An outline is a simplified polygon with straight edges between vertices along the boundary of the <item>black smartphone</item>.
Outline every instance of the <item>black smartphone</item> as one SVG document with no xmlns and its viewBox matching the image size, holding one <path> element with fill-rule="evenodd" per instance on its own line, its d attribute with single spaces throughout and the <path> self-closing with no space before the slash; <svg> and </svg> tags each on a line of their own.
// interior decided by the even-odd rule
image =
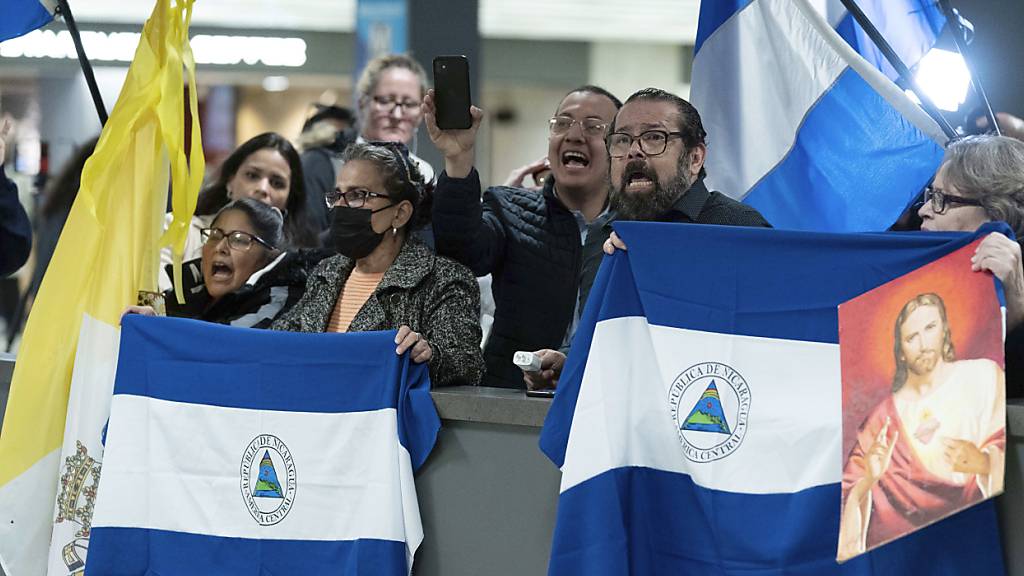
<svg viewBox="0 0 1024 576">
<path fill-rule="evenodd" d="M 463 56 L 436 56 L 433 61 L 433 70 L 435 95 L 436 121 L 439 128 L 444 130 L 451 129 L 469 129 L 472 124 L 472 118 L 470 114 L 471 101 L 468 60 Z"/>
</svg>

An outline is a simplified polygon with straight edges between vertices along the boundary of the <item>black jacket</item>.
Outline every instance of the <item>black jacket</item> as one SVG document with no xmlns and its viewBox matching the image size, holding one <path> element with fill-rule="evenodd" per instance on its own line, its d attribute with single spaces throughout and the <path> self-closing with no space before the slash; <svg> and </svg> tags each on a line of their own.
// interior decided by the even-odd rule
<svg viewBox="0 0 1024 576">
<path fill-rule="evenodd" d="M 275 319 L 288 311 L 304 295 L 308 274 L 328 253 L 315 250 L 302 250 L 288 253 L 270 269 L 266 269 L 253 284 L 247 283 L 216 301 L 212 302 L 203 282 L 199 258 L 182 264 L 184 304 L 178 304 L 172 289 L 165 293 L 165 303 L 167 314 L 173 317 L 182 317 L 241 327 L 268 328 Z M 172 274 L 168 265 L 168 275 Z"/>
<path fill-rule="evenodd" d="M 709 191 L 702 180 L 697 180 L 686 193 L 679 197 L 670 209 L 658 219 L 658 221 L 738 226 L 772 227 L 755 208 L 737 201 L 716 191 Z"/>
<path fill-rule="evenodd" d="M 19 201 L 17 187 L 5 174 L 2 162 L 4 158 L 0 158 L 0 276 L 5 276 L 12 273 L 21 267 L 26 261 L 30 253 L 32 242 L 32 236 L 31 225 L 24 208 Z"/>
<path fill-rule="evenodd" d="M 582 246 L 579 226 L 575 217 L 554 195 L 552 178 L 542 192 L 501 186 L 489 188 L 480 202 L 480 177 L 475 170 L 465 179 L 450 179 L 445 172 L 440 175 L 434 195 L 432 221 L 437 252 L 466 265 L 478 276 L 493 274 L 492 289 L 496 306 L 494 322 L 483 353 L 487 369 L 484 385 L 511 388 L 524 388 L 522 372 L 511 362 L 516 350 L 559 349 L 572 320 L 581 283 L 592 283 L 600 257 L 600 248 L 611 228 L 604 227 L 588 234 L 586 247 Z M 588 273 L 584 274 L 584 253 L 597 255 L 589 260 Z"/>
</svg>

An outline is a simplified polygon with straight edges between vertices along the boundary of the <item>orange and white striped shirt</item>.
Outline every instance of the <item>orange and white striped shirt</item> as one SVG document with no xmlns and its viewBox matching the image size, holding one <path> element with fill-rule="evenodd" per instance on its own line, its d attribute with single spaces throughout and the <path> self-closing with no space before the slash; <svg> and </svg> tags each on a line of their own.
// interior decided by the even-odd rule
<svg viewBox="0 0 1024 576">
<path fill-rule="evenodd" d="M 374 273 L 364 273 L 353 269 L 345 283 L 333 309 L 327 327 L 326 332 L 347 332 L 353 319 L 376 289 L 383 277 L 384 272 Z"/>
</svg>

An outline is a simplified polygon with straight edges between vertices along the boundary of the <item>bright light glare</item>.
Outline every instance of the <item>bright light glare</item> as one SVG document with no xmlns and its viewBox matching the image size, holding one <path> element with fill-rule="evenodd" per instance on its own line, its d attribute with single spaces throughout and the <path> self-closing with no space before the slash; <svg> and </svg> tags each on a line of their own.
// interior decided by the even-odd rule
<svg viewBox="0 0 1024 576">
<path fill-rule="evenodd" d="M 961 55 L 957 53 L 939 49 L 933 49 L 924 56 L 920 62 L 915 76 L 918 83 L 924 91 L 933 101 L 938 108 L 947 111 L 957 111 L 966 98 L 971 78 L 970 73 Z"/>
<path fill-rule="evenodd" d="M 290 83 L 288 78 L 284 76 L 268 76 L 263 79 L 262 84 L 263 89 L 268 92 L 279 92 L 286 91 L 289 87 Z"/>
<path fill-rule="evenodd" d="M 200 64 L 244 65 L 258 65 L 288 67 L 302 67 L 306 62 L 306 42 L 300 38 L 260 37 L 216 35 L 198 35 L 190 39 L 196 62 Z M 77 55 L 70 33 L 66 31 L 37 30 L 24 36 L 0 43 L 0 56 L 12 58 L 35 58 L 76 59 Z M 112 33 L 86 31 L 81 34 L 84 47 L 89 60 L 131 62 L 141 37 L 139 33 L 116 32 Z"/>
</svg>

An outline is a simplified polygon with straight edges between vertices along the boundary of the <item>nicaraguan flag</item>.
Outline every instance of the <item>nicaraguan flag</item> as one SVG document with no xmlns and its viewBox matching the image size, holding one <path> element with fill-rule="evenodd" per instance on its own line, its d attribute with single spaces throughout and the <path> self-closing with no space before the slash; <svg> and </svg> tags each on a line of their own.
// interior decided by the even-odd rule
<svg viewBox="0 0 1024 576">
<path fill-rule="evenodd" d="M 440 423 L 429 394 L 428 369 L 394 353 L 394 332 L 314 335 L 240 329 L 188 320 L 130 317 L 124 319 L 116 381 L 86 569 L 88 574 L 359 574 L 408 575 L 422 533 L 413 476 L 433 447 Z"/>
<path fill-rule="evenodd" d="M 702 3 L 693 70 L 691 97 L 708 133 L 708 185 L 755 207 L 777 228 L 819 231 L 874 231 L 887 229 L 932 176 L 941 160 L 945 138 L 938 126 L 888 78 L 847 43 L 833 27 L 839 25 L 855 44 L 863 33 L 850 24 L 849 16 L 834 10 L 822 12 L 808 0 L 725 0 Z M 911 63 L 920 57 L 937 31 L 934 21 L 912 10 L 922 2 L 902 0 L 871 3 L 867 11 L 891 41 L 905 36 L 908 40 L 896 43 Z M 878 62 L 862 39 L 858 47 Z"/>
<path fill-rule="evenodd" d="M 4 0 L 0 7 L 0 42 L 21 36 L 39 28 L 52 21 L 57 2 L 53 0 Z"/>
<path fill-rule="evenodd" d="M 933 47 L 947 20 L 935 0 L 858 0 L 858 5 L 908 67 L 913 67 Z M 898 78 L 898 74 L 874 43 L 841 4 L 835 0 L 829 0 L 827 17 L 830 23 L 837 22 L 834 26 L 837 32 L 864 58 L 894 81 Z"/>
<path fill-rule="evenodd" d="M 920 574 L 934 575 L 1004 574 L 994 505 L 989 501 L 839 566 L 836 562 L 842 477 L 842 407 L 837 305 L 968 244 L 976 237 L 964 234 L 830 234 L 698 225 L 619 223 L 615 227 L 630 249 L 607 258 L 601 267 L 541 437 L 541 448 L 563 471 L 549 575 L 600 575 L 697 574 L 712 576 L 798 576 Z M 979 231 L 1009 231 L 1003 224 Z"/>
</svg>

